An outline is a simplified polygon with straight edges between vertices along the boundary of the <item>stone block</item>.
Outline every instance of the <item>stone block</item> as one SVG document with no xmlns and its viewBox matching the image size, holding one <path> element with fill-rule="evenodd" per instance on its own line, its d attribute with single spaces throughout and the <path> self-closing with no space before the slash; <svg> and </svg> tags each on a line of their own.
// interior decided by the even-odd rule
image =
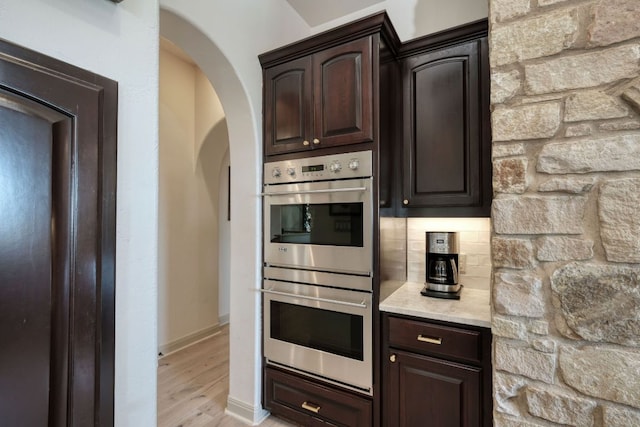
<svg viewBox="0 0 640 427">
<path fill-rule="evenodd" d="M 507 72 L 501 72 L 493 71 L 491 74 L 491 104 L 500 104 L 510 99 L 519 92 L 521 85 L 521 80 L 520 73 L 516 70 L 512 70 Z"/>
<path fill-rule="evenodd" d="M 540 184 L 537 191 L 544 192 L 561 192 L 573 194 L 582 194 L 591 190 L 596 181 L 594 177 L 582 177 L 578 178 L 571 176 L 564 177 L 554 177 Z"/>
<path fill-rule="evenodd" d="M 609 121 L 602 123 L 598 126 L 599 130 L 604 131 L 612 131 L 631 130 L 640 129 L 640 120 L 634 119 L 628 119 L 622 120 Z"/>
<path fill-rule="evenodd" d="M 573 262 L 558 269 L 551 275 L 551 286 L 560 301 L 560 313 L 569 328 L 582 339 L 593 342 L 608 342 L 631 346 L 640 346 L 640 274 L 640 266 L 634 267 L 606 264 L 588 264 Z"/>
<path fill-rule="evenodd" d="M 570 137 L 587 136 L 592 134 L 593 130 L 590 124 L 586 123 L 581 124 L 567 126 L 565 130 L 565 137 Z"/>
<path fill-rule="evenodd" d="M 534 320 L 529 323 L 528 327 L 528 331 L 534 334 L 541 335 L 547 335 L 549 332 L 549 323 L 546 321 L 538 320 Z"/>
<path fill-rule="evenodd" d="M 494 427 L 545 427 L 546 425 L 544 425 L 528 421 L 521 418 L 513 418 L 501 414 L 497 414 L 494 418 L 493 423 Z"/>
<path fill-rule="evenodd" d="M 491 47 L 491 66 L 499 66 L 516 62 L 553 55 L 573 46 L 577 39 L 579 27 L 578 8 L 566 8 L 552 11 L 532 18 L 518 20 L 508 24 L 493 27 L 490 39 Z"/>
<path fill-rule="evenodd" d="M 596 51 L 551 59 L 541 62 L 525 64 L 525 91 L 530 94 L 539 94 L 557 92 L 571 89 L 595 87 L 625 79 L 635 78 L 640 72 L 640 45 L 632 44 L 608 49 L 601 51 Z"/>
<path fill-rule="evenodd" d="M 527 188 L 527 165 L 528 163 L 526 158 L 510 158 L 506 159 L 493 160 L 493 190 L 497 193 L 511 193 L 520 194 L 525 192 Z"/>
<path fill-rule="evenodd" d="M 538 5 L 542 7 L 542 6 L 546 6 L 564 2 L 569 1 L 567 0 L 538 0 Z"/>
<path fill-rule="evenodd" d="M 588 46 L 604 46 L 638 37 L 640 37 L 640 2 L 637 0 L 598 0 L 595 5 L 592 12 L 593 20 L 588 30 Z"/>
<path fill-rule="evenodd" d="M 536 339 L 532 341 L 532 345 L 535 350 L 545 353 L 555 353 L 557 345 L 555 341 L 550 339 Z"/>
<path fill-rule="evenodd" d="M 495 369 L 504 371 L 515 374 L 524 376 L 531 379 L 542 381 L 549 384 L 554 384 L 556 364 L 556 360 L 554 355 L 539 352 L 529 348 L 524 347 L 514 346 L 502 340 L 497 340 L 494 353 L 495 357 Z"/>
<path fill-rule="evenodd" d="M 537 259 L 541 261 L 550 261 L 548 262 L 563 261 L 586 260 L 593 258 L 593 251 L 594 241 L 587 239 L 575 238 L 564 236 L 544 236 L 537 239 L 535 243 L 536 247 Z"/>
<path fill-rule="evenodd" d="M 621 95 L 622 99 L 627 102 L 627 104 L 631 106 L 639 115 L 640 113 L 640 82 L 634 86 L 632 86 L 623 91 Z"/>
<path fill-rule="evenodd" d="M 511 108 L 505 107 L 497 107 L 492 114 L 492 132 L 494 141 L 506 141 L 540 139 L 553 137 L 557 132 L 560 126 L 561 121 L 560 112 L 560 102 L 548 102 L 537 104 L 530 104 Z"/>
<path fill-rule="evenodd" d="M 609 181 L 601 185 L 598 203 L 598 207 L 600 223 L 600 234 L 606 254 L 607 260 L 614 262 L 640 263 L 640 215 L 638 211 L 640 204 L 640 179 L 621 179 Z"/>
<path fill-rule="evenodd" d="M 640 408 L 640 353 L 636 352 L 598 347 L 586 347 L 582 349 L 566 348 L 561 349 L 559 360 L 561 374 L 566 384 L 586 395 L 631 406 L 635 408 Z"/>
<path fill-rule="evenodd" d="M 629 109 L 618 98 L 601 91 L 595 90 L 578 92 L 568 96 L 565 102 L 565 121 L 570 122 L 617 118 L 629 116 Z"/>
<path fill-rule="evenodd" d="M 624 408 L 616 407 L 609 405 L 602 405 L 604 426 L 609 427 L 621 427 L 640 426 L 640 411 L 635 411 Z"/>
<path fill-rule="evenodd" d="M 594 423 L 594 417 L 593 412 L 597 405 L 594 401 L 572 396 L 553 390 L 546 390 L 536 387 L 528 387 L 526 390 L 526 400 L 529 413 L 533 415 L 559 424 L 566 425 L 584 427 L 591 427 Z"/>
<path fill-rule="evenodd" d="M 531 7 L 531 0 L 491 0 L 490 10 L 490 14 L 492 22 L 500 22 L 512 19 L 513 18 L 525 15 L 529 12 Z"/>
<path fill-rule="evenodd" d="M 497 158 L 515 156 L 524 155 L 526 152 L 525 148 L 524 143 L 510 143 L 506 144 L 493 144 L 492 149 L 492 158 Z"/>
<path fill-rule="evenodd" d="M 532 241 L 528 239 L 507 238 L 501 237 L 494 237 L 492 240 L 492 263 L 495 268 L 503 268 L 526 269 L 533 267 L 535 264 L 535 260 Z"/>
<path fill-rule="evenodd" d="M 544 145 L 538 157 L 537 170 L 544 173 L 555 174 L 584 173 L 618 171 L 640 170 L 640 134 L 630 135 L 602 136 L 586 138 L 578 140 L 548 143 Z"/>
<path fill-rule="evenodd" d="M 493 295 L 495 312 L 501 314 L 520 316 L 532 318 L 539 318 L 543 316 L 545 311 L 545 307 L 542 290 L 542 282 L 540 278 L 529 275 L 517 273 L 496 273 L 495 277 Z"/>
<path fill-rule="evenodd" d="M 496 405 L 495 410 L 498 412 L 516 416 L 520 416 L 520 411 L 517 399 L 522 389 L 526 384 L 525 379 L 521 377 L 503 374 L 505 373 L 496 372 L 494 376 L 493 386 Z"/>
<path fill-rule="evenodd" d="M 493 316 L 492 320 L 491 331 L 494 336 L 500 336 L 506 338 L 523 340 L 527 338 L 527 333 L 526 326 L 521 322 L 514 321 L 500 316 Z"/>
<path fill-rule="evenodd" d="M 515 198 L 497 198 L 492 201 L 492 223 L 497 234 L 583 234 L 583 219 L 585 211 L 586 197 L 582 196 L 523 196 Z"/>
</svg>

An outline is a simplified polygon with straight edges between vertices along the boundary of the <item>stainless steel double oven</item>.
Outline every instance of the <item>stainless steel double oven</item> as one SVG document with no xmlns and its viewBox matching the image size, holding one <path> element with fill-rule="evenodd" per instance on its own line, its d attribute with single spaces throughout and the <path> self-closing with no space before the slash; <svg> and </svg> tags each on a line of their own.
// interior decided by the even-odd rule
<svg viewBox="0 0 640 427">
<path fill-rule="evenodd" d="M 364 151 L 268 163 L 264 166 L 264 279 L 262 291 L 264 295 L 264 356 L 269 363 L 367 394 L 372 394 L 372 282 L 373 262 L 372 239 L 373 200 L 372 189 L 372 152 Z"/>
</svg>

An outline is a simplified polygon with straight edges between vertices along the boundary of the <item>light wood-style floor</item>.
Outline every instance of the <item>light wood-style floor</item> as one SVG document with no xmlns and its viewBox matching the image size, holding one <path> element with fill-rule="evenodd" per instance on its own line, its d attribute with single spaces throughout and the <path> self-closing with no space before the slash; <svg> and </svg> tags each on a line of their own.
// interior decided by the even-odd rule
<svg viewBox="0 0 640 427">
<path fill-rule="evenodd" d="M 246 424 L 224 413 L 228 392 L 229 352 L 229 337 L 228 324 L 213 336 L 184 349 L 161 358 L 158 367 L 158 427 L 242 427 Z M 260 425 L 264 427 L 289 427 L 293 425 L 275 417 L 271 416 Z"/>
</svg>

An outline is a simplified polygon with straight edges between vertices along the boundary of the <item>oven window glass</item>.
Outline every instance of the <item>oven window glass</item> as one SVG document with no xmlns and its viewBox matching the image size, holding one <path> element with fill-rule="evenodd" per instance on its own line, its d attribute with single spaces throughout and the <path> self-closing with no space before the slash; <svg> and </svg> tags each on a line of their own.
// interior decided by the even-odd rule
<svg viewBox="0 0 640 427">
<path fill-rule="evenodd" d="M 363 361 L 363 320 L 362 316 L 314 308 L 275 301 L 271 301 L 270 305 L 271 313 L 271 338 L 342 356 L 357 360 Z"/>
<path fill-rule="evenodd" d="M 271 205 L 271 243 L 289 243 L 340 246 L 363 247 L 363 202 L 351 203 L 302 204 L 286 205 Z"/>
</svg>

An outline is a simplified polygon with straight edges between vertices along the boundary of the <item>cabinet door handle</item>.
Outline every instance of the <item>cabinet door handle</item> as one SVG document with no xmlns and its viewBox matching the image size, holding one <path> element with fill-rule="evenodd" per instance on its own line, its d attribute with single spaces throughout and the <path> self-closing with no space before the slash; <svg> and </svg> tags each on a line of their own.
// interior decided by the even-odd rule
<svg viewBox="0 0 640 427">
<path fill-rule="evenodd" d="M 418 335 L 417 340 L 423 342 L 429 343 L 432 344 L 441 345 L 442 343 L 442 338 L 432 338 L 426 337 L 422 335 Z"/>
<path fill-rule="evenodd" d="M 310 144 L 309 141 L 305 140 L 304 139 L 303 144 L 304 146 L 308 146 Z"/>
<path fill-rule="evenodd" d="M 396 354 L 391 354 L 389 358 L 390 362 L 395 363 L 396 361 Z"/>
<path fill-rule="evenodd" d="M 321 409 L 320 406 L 308 403 L 306 401 L 302 403 L 301 407 L 306 410 L 316 413 L 316 414 L 319 413 L 320 409 Z"/>
<path fill-rule="evenodd" d="M 313 142 L 315 145 L 320 144 L 320 140 L 316 138 L 315 139 L 314 137 Z"/>
<path fill-rule="evenodd" d="M 404 199 L 403 202 L 404 205 L 408 205 L 409 204 L 409 200 L 408 199 Z"/>
</svg>

